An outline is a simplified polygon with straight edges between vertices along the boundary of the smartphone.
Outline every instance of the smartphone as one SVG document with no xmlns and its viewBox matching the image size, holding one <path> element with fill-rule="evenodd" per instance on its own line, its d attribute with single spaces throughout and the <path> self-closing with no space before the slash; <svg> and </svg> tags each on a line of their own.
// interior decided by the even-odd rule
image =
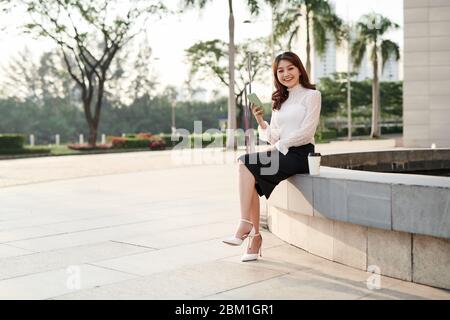
<svg viewBox="0 0 450 320">
<path fill-rule="evenodd" d="M 253 104 L 258 106 L 263 107 L 263 104 L 255 93 L 252 93 L 247 96 L 247 97 L 249 101 Z M 251 110 L 251 105 L 250 108 Z"/>
</svg>

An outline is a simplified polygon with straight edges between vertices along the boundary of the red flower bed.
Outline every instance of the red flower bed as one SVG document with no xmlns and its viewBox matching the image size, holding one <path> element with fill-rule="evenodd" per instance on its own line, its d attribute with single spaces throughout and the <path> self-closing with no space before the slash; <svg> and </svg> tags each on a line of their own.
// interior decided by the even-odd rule
<svg viewBox="0 0 450 320">
<path fill-rule="evenodd" d="M 165 145 L 164 141 L 154 141 L 149 143 L 149 148 L 153 150 L 163 150 L 165 149 Z"/>
<path fill-rule="evenodd" d="M 91 150 L 104 150 L 111 149 L 112 145 L 110 144 L 96 144 L 96 146 L 95 147 L 91 145 L 87 144 L 70 144 L 66 146 L 69 147 L 67 148 L 74 150 L 86 151 Z"/>
<path fill-rule="evenodd" d="M 125 148 L 129 149 L 138 148 L 148 148 L 152 150 L 161 150 L 165 149 L 165 143 L 164 139 L 160 136 L 149 133 L 138 133 L 140 134 L 135 134 L 123 137 L 110 137 L 113 148 Z"/>
</svg>

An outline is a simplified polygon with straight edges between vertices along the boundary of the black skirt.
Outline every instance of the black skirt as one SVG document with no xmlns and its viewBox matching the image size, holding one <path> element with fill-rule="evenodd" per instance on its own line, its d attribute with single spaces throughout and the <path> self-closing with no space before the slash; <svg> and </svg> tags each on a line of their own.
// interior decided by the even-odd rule
<svg viewBox="0 0 450 320">
<path fill-rule="evenodd" d="M 308 154 L 311 152 L 315 152 L 315 148 L 314 144 L 310 143 L 305 145 L 293 147 L 290 147 L 288 152 L 285 156 L 276 149 L 273 150 L 244 154 L 237 159 L 242 161 L 253 175 L 255 178 L 255 187 L 260 197 L 264 195 L 268 199 L 276 186 L 282 181 L 296 174 L 300 174 L 309 173 L 308 158 Z"/>
</svg>

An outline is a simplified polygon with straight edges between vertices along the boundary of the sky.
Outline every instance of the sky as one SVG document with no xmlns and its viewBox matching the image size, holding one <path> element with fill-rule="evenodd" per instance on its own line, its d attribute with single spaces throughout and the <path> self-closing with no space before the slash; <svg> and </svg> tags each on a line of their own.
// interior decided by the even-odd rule
<svg viewBox="0 0 450 320">
<path fill-rule="evenodd" d="M 214 0 L 209 2 L 202 11 L 190 10 L 180 15 L 166 17 L 157 22 L 150 24 L 147 31 L 148 39 L 153 51 L 153 56 L 158 59 L 149 63 L 154 63 L 153 69 L 160 83 L 160 90 L 169 85 L 178 87 L 182 86 L 188 76 L 189 67 L 186 63 L 185 50 L 196 42 L 202 40 L 221 39 L 228 42 L 228 1 L 222 0 Z M 403 0 L 334 0 L 336 12 L 343 20 L 357 21 L 361 15 L 374 11 L 384 15 L 403 26 Z M 267 36 L 271 33 L 270 10 L 266 5 L 258 17 L 251 17 L 246 7 L 245 0 L 234 0 L 235 30 L 235 42 L 238 43 L 243 40 L 252 37 Z M 11 57 L 15 55 L 27 45 L 36 56 L 32 58 L 36 59 L 39 53 L 52 47 L 53 43 L 48 40 L 34 40 L 17 32 L 10 31 L 0 33 L 0 80 L 3 76 L 1 66 L 5 66 Z M 270 96 L 271 84 L 269 78 L 266 84 L 254 84 L 254 91 L 260 90 L 263 97 Z M 403 48 L 403 30 L 391 34 L 390 38 L 399 43 Z M 21 21 L 21 17 L 7 15 L 6 22 L 12 25 Z M 201 84 L 208 90 L 215 88 L 217 85 L 210 81 Z M 180 0 L 166 0 L 165 4 L 175 8 Z M 252 24 L 243 23 L 246 19 L 252 19 Z M 228 89 L 224 88 L 225 95 Z"/>
</svg>

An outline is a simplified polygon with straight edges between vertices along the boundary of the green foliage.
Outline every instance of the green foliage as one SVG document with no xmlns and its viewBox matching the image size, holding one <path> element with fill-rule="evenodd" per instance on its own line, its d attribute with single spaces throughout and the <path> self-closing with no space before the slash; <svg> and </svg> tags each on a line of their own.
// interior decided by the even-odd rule
<svg viewBox="0 0 450 320">
<path fill-rule="evenodd" d="M 395 116 L 402 117 L 403 113 L 403 84 L 400 80 L 396 82 L 381 82 L 380 85 L 381 107 L 381 116 L 386 117 L 394 115 Z"/>
<path fill-rule="evenodd" d="M 372 62 L 377 58 L 377 53 L 380 52 L 382 57 L 382 68 L 390 56 L 394 56 L 397 61 L 400 57 L 398 44 L 394 42 L 384 38 L 385 34 L 389 31 L 395 30 L 399 28 L 399 25 L 393 22 L 386 17 L 372 12 L 361 17 L 356 26 L 357 33 L 356 38 L 353 42 L 351 49 L 351 54 L 354 66 L 358 69 L 364 57 L 364 53 L 369 55 Z M 370 47 L 370 53 L 368 51 Z"/>
<path fill-rule="evenodd" d="M 19 134 L 0 134 L 0 150 L 13 150 L 22 149 L 24 144 L 25 138 L 23 135 Z"/>
<path fill-rule="evenodd" d="M 211 79 L 215 79 L 225 86 L 229 86 L 228 63 L 229 55 L 227 42 L 217 39 L 207 41 L 200 41 L 185 50 L 187 57 L 191 66 L 190 71 L 191 82 L 194 76 L 201 80 Z M 235 66 L 236 82 L 236 95 L 241 95 L 245 85 L 248 81 L 248 75 L 246 71 L 248 64 L 248 51 L 252 52 L 251 58 L 252 72 L 252 80 L 262 80 L 268 75 L 262 71 L 270 70 L 271 63 L 270 56 L 266 53 L 270 50 L 268 38 L 260 37 L 262 38 L 248 40 L 240 44 L 236 45 Z"/>
<path fill-rule="evenodd" d="M 35 154 L 48 154 L 52 151 L 51 150 L 50 148 L 31 148 L 11 149 L 1 149 L 0 147 L 0 155 L 16 155 Z"/>
<path fill-rule="evenodd" d="M 126 138 L 113 138 L 112 142 L 113 144 L 113 148 L 121 149 L 126 148 L 149 148 L 149 141 L 144 139 Z"/>
<path fill-rule="evenodd" d="M 60 134 L 61 142 L 66 141 L 68 142 L 75 141 L 80 133 L 86 134 L 86 127 L 83 112 L 78 108 L 69 104 L 65 101 L 57 98 L 53 99 L 48 98 L 44 106 L 40 106 L 30 100 L 21 101 L 14 99 L 8 99 L 0 100 L 0 132 L 19 132 L 26 135 L 35 134 L 36 144 L 43 144 L 54 143 L 54 134 Z"/>
<path fill-rule="evenodd" d="M 330 5 L 329 1 L 323 0 L 290 0 L 288 1 L 279 1 L 283 4 L 275 6 L 275 17 L 274 36 L 276 40 L 281 41 L 288 39 L 287 44 L 288 50 L 291 50 L 291 46 L 293 39 L 299 36 L 302 31 L 301 27 L 303 23 L 301 20 L 305 20 L 307 16 L 310 20 L 306 22 L 306 31 L 312 38 L 316 51 L 320 54 L 325 53 L 327 42 L 327 33 L 331 34 L 335 42 L 339 45 L 344 37 L 343 22 L 341 18 L 337 16 Z M 307 15 L 298 13 L 300 8 L 303 8 Z"/>
<path fill-rule="evenodd" d="M 347 86 L 345 74 L 334 74 L 333 76 L 321 78 L 318 87 L 322 94 L 322 106 L 321 115 L 326 117 L 333 116 L 337 114 L 346 115 L 347 111 Z M 400 80 L 396 82 L 391 81 L 380 83 L 381 104 L 381 114 L 383 118 L 398 117 L 402 117 L 403 95 L 403 84 Z M 371 113 L 372 99 L 372 80 L 365 80 L 363 81 L 351 81 L 351 93 L 352 117 L 370 117 Z"/>
</svg>

